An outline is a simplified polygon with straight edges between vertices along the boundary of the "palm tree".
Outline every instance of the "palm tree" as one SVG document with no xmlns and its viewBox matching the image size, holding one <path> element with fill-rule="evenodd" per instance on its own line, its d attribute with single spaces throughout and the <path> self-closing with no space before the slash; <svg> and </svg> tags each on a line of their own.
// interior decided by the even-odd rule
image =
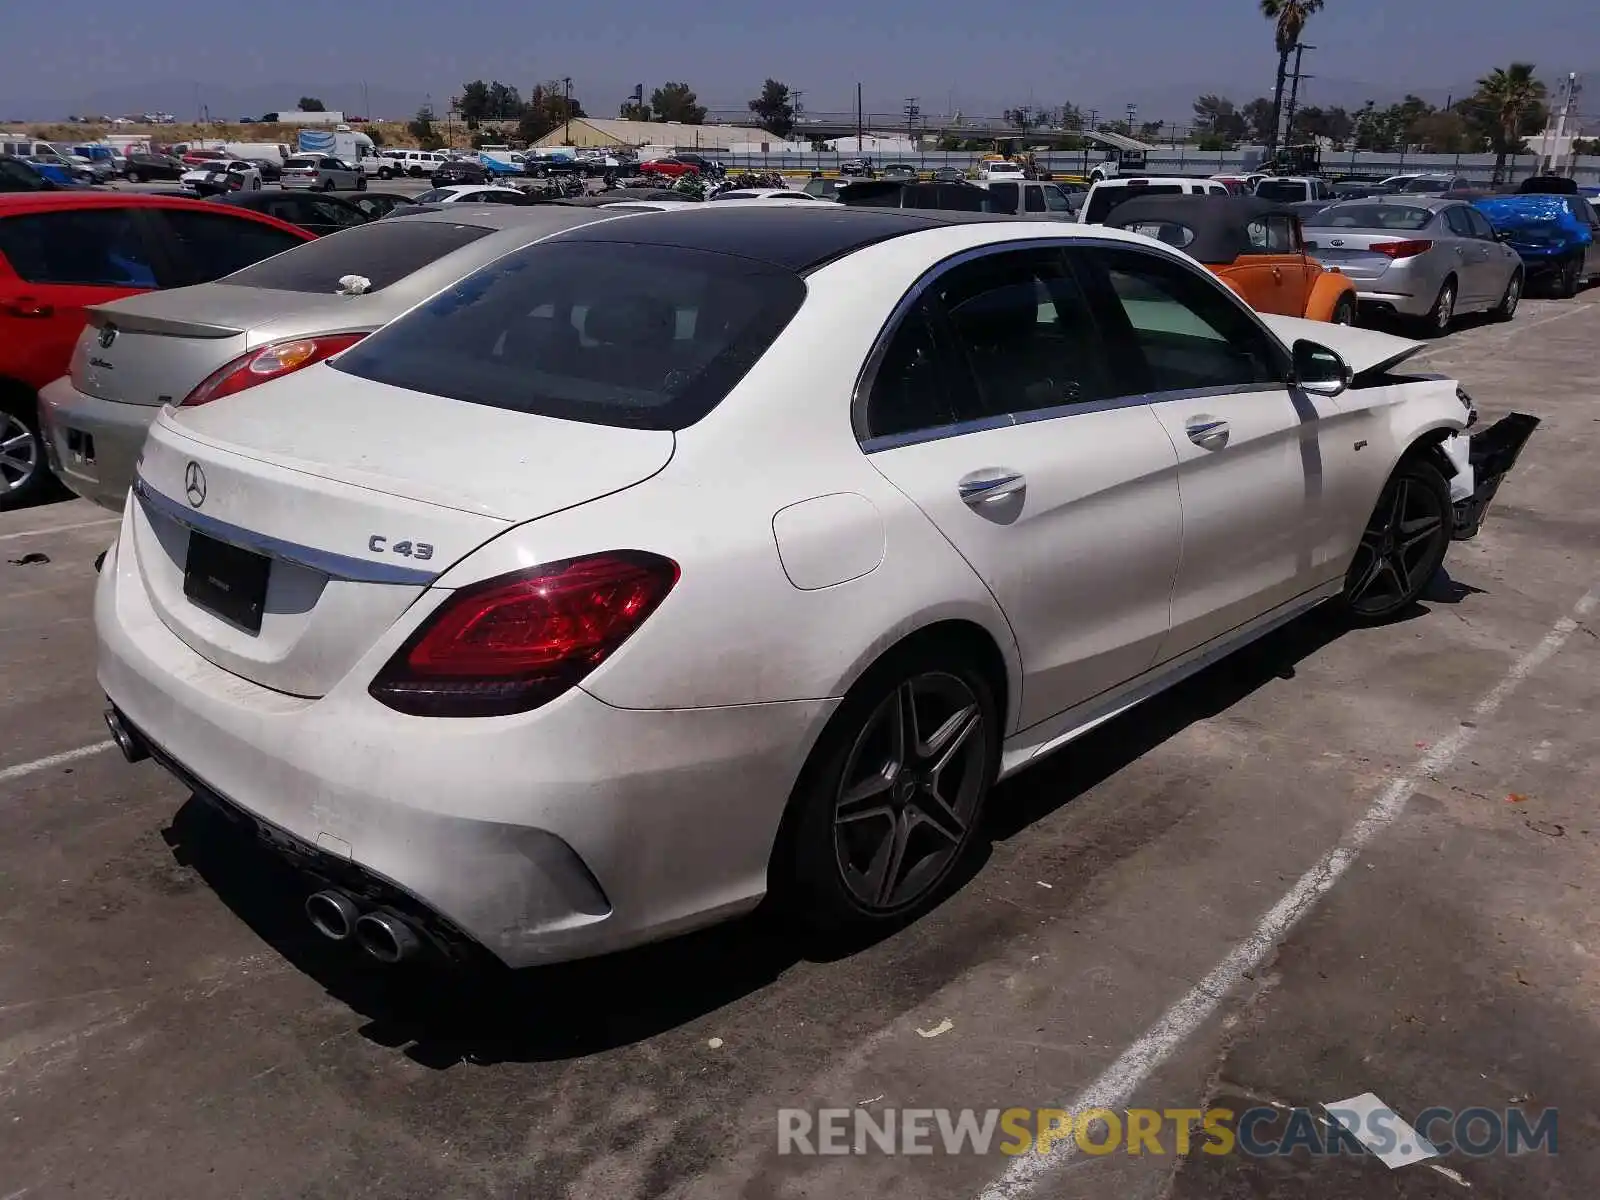
<svg viewBox="0 0 1600 1200">
<path fill-rule="evenodd" d="M 1484 123 L 1493 129 L 1492 140 L 1496 154 L 1493 182 L 1502 182 L 1507 152 L 1521 145 L 1525 123 L 1546 97 L 1546 86 L 1534 76 L 1534 64 L 1513 62 L 1508 68 L 1497 68 L 1477 82 L 1477 92 L 1470 102 L 1480 115 Z"/>
<path fill-rule="evenodd" d="M 1323 9 L 1324 0 L 1259 0 L 1262 15 L 1275 23 L 1275 42 L 1279 56 L 1273 101 L 1272 126 L 1268 149 L 1276 151 L 1284 87 L 1289 57 L 1293 52 L 1310 17 Z"/>
</svg>

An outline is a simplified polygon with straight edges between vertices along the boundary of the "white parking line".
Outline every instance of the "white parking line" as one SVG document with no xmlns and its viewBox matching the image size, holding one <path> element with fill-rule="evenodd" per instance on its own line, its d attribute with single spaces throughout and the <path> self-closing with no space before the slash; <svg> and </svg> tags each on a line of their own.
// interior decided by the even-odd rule
<svg viewBox="0 0 1600 1200">
<path fill-rule="evenodd" d="M 55 754 L 38 760 L 0 769 L 0 784 L 40 771 L 67 764 L 102 752 L 113 747 L 115 743 L 108 739 L 104 741 Z"/>
<path fill-rule="evenodd" d="M 1499 682 L 1472 707 L 1470 718 L 1444 737 L 1406 773 L 1394 779 L 1334 848 L 1321 858 L 1262 918 L 1255 929 L 1134 1043 L 1108 1069 L 1063 1108 L 1075 1114 L 1098 1108 L 1120 1110 L 1136 1091 L 1190 1036 L 1197 1032 L 1246 973 L 1257 967 L 1319 899 L 1331 890 L 1361 852 L 1398 819 L 1421 780 L 1449 766 L 1474 737 L 1478 723 L 1494 715 L 1520 684 L 1561 649 L 1570 636 L 1600 603 L 1600 586 L 1597 582 L 1535 647 L 1516 661 Z M 1073 1157 L 1075 1142 L 1055 1142 L 1050 1153 L 1017 1156 L 1002 1176 L 980 1192 L 978 1200 L 1017 1200 L 1032 1193 L 1052 1171 Z"/>
<path fill-rule="evenodd" d="M 25 537 L 42 536 L 53 533 L 58 533 L 119 523 L 121 517 L 114 517 L 79 523 L 0 534 L 0 542 Z"/>
</svg>

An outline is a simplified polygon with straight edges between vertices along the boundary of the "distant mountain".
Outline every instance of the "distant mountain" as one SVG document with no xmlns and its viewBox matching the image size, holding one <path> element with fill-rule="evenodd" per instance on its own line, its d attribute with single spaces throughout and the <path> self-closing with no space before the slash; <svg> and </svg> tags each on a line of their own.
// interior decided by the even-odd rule
<svg viewBox="0 0 1600 1200">
<path fill-rule="evenodd" d="M 169 112 L 182 121 L 194 121 L 203 107 L 214 121 L 233 122 L 241 116 L 255 118 L 271 111 L 292 111 L 302 95 L 320 98 L 328 108 L 355 115 L 393 119 L 410 118 L 424 102 L 427 89 L 403 89 L 381 84 L 362 85 L 344 83 L 332 89 L 325 83 L 289 82 L 242 86 L 173 81 L 103 88 L 73 98 L 68 110 L 81 115 L 116 115 Z M 34 106 L 0 96 L 0 115 L 35 121 L 60 120 L 68 112 L 32 111 Z M 447 106 L 451 90 L 447 85 L 433 91 L 433 102 L 440 112 Z"/>
</svg>

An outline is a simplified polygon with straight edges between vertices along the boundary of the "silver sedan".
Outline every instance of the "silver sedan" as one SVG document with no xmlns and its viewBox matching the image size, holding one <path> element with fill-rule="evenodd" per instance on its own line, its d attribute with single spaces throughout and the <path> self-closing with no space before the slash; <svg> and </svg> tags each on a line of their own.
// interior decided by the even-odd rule
<svg viewBox="0 0 1600 1200">
<path fill-rule="evenodd" d="M 311 241 L 211 283 L 162 291 L 87 308 L 89 319 L 71 358 L 70 372 L 41 391 L 40 414 L 48 455 L 60 479 L 76 494 L 115 511 L 122 508 L 150 422 L 164 405 L 196 406 L 281 377 L 338 353 L 403 312 L 500 256 L 562 230 L 606 217 L 606 210 L 547 206 L 450 205 L 449 210 L 375 222 Z"/>
<path fill-rule="evenodd" d="M 1339 270 L 1355 281 L 1364 310 L 1414 319 L 1432 336 L 1446 332 L 1458 314 L 1489 311 L 1502 321 L 1512 318 L 1523 292 L 1524 274 L 1520 255 L 1499 240 L 1488 220 L 1467 201 L 1410 195 L 1363 198 L 1339 202 L 1303 220 L 1306 248 L 1326 268 Z"/>
</svg>

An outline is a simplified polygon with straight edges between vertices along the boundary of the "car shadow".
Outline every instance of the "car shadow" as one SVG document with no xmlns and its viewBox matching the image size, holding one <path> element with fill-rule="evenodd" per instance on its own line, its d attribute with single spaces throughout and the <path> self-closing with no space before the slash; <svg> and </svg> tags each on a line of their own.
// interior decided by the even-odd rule
<svg viewBox="0 0 1600 1200">
<path fill-rule="evenodd" d="M 334 943 L 314 931 L 302 911 L 310 886 L 300 873 L 198 795 L 181 806 L 163 835 L 177 862 L 196 871 L 246 926 L 366 1021 L 359 1034 L 430 1068 L 445 1069 L 463 1063 L 564 1061 L 646 1040 L 763 989 L 800 961 L 828 961 L 859 952 L 897 932 L 888 928 L 870 939 L 819 946 L 764 909 L 724 925 L 600 958 L 520 970 L 413 965 L 383 967 L 348 944 Z M 1289 624 L 1097 729 L 995 791 L 981 845 L 946 888 L 947 900 L 982 870 L 995 842 L 1009 839 L 1082 795 L 1193 723 L 1218 715 L 1273 679 L 1292 679 L 1300 663 L 1349 631 L 1336 615 L 1318 610 Z M 1448 604 L 1473 591 L 1443 577 L 1439 599 Z M 1427 614 L 1419 603 L 1394 619 L 1405 622 Z"/>
</svg>

